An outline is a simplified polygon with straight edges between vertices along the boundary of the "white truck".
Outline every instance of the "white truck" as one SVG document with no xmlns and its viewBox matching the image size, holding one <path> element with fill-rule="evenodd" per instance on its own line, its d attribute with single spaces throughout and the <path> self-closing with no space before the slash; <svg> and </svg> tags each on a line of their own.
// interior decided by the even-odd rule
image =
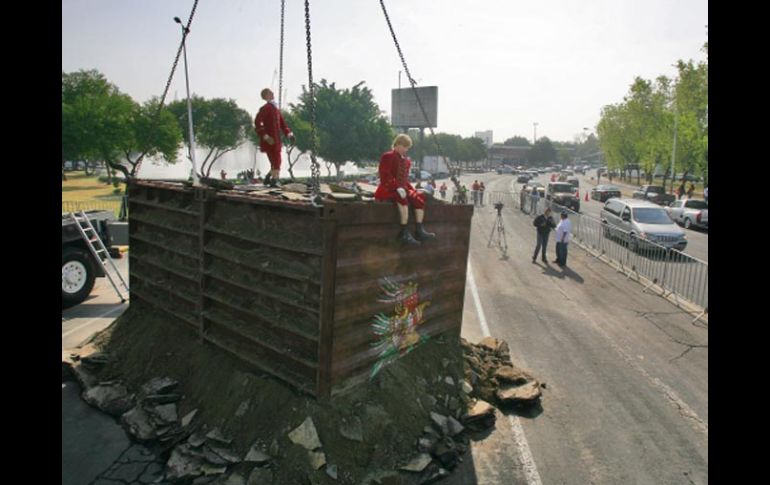
<svg viewBox="0 0 770 485">
<path fill-rule="evenodd" d="M 673 221 L 689 229 L 693 226 L 708 229 L 708 204 L 705 200 L 699 199 L 680 199 L 673 202 L 665 209 Z"/>
</svg>

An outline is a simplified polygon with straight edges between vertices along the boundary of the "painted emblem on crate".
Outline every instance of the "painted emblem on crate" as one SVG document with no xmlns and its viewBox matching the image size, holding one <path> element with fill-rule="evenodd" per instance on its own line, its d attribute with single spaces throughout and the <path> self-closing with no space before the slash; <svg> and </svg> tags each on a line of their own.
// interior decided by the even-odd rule
<svg viewBox="0 0 770 485">
<path fill-rule="evenodd" d="M 418 332 L 418 328 L 424 321 L 423 313 L 425 308 L 430 305 L 430 301 L 420 302 L 417 282 L 399 283 L 388 277 L 378 279 L 381 294 L 377 301 L 396 304 L 391 315 L 382 313 L 375 315 L 372 324 L 373 330 L 378 340 L 372 344 L 378 350 L 378 359 L 374 366 L 370 375 L 371 380 L 383 367 L 390 364 L 411 351 L 420 344 L 426 342 L 429 337 Z"/>
</svg>

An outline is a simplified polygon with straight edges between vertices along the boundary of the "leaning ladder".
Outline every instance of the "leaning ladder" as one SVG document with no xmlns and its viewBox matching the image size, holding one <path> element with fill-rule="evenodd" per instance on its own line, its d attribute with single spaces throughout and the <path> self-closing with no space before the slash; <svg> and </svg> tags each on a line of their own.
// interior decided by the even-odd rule
<svg viewBox="0 0 770 485">
<path fill-rule="evenodd" d="M 113 274 L 117 277 L 121 285 L 126 291 L 127 295 L 129 290 L 128 286 L 115 265 L 107 249 L 84 211 L 80 211 L 79 216 L 72 212 L 69 213 L 71 219 L 73 220 L 81 235 L 95 259 L 102 267 L 106 275 L 122 302 L 127 301 L 127 297 L 124 297 L 115 281 L 115 279 L 100 256 L 102 253 L 105 255 Z M 85 223 L 85 227 L 81 224 Z"/>
</svg>

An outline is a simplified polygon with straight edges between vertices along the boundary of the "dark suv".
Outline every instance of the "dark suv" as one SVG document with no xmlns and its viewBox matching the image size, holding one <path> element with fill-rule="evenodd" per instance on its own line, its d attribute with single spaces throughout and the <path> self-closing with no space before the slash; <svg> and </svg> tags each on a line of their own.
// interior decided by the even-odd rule
<svg viewBox="0 0 770 485">
<path fill-rule="evenodd" d="M 580 200 L 575 194 L 576 189 L 572 184 L 565 182 L 550 182 L 547 186 L 545 196 L 547 201 L 572 209 L 576 212 L 580 212 Z"/>
</svg>

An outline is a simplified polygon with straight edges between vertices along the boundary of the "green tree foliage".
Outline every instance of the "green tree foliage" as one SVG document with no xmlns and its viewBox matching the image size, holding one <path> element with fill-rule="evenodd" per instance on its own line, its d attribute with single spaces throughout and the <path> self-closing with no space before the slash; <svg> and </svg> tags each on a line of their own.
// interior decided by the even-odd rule
<svg viewBox="0 0 770 485">
<path fill-rule="evenodd" d="M 462 162 L 478 161 L 486 158 L 487 154 L 486 147 L 482 139 L 475 137 L 464 138 L 459 135 L 455 135 L 444 133 L 437 133 L 435 137 L 440 145 L 444 155 L 451 160 Z M 434 139 L 433 135 L 428 135 L 423 142 L 422 146 L 425 155 L 439 155 L 438 147 Z M 420 144 L 419 140 L 415 140 L 415 147 L 414 151 L 418 152 L 420 148 Z"/>
<path fill-rule="evenodd" d="M 546 137 L 539 138 L 529 153 L 528 159 L 531 164 L 538 166 L 544 166 L 549 163 L 557 161 L 558 154 L 556 149 L 550 139 Z"/>
<path fill-rule="evenodd" d="M 251 117 L 248 112 L 238 107 L 234 100 L 230 99 L 216 98 L 209 100 L 194 95 L 191 99 L 194 134 L 196 145 L 209 150 L 202 161 L 196 160 L 199 164 L 198 168 L 199 174 L 203 177 L 210 177 L 210 173 L 217 160 L 226 153 L 236 149 L 247 139 L 248 133 L 254 129 Z M 189 147 L 188 113 L 186 100 L 180 100 L 168 104 L 168 110 L 174 115 L 181 130 L 185 141 Z"/>
<path fill-rule="evenodd" d="M 135 103 L 129 96 L 122 93 L 101 74 L 95 70 L 82 70 L 72 73 L 62 73 L 62 167 L 65 160 L 84 160 L 88 161 L 105 160 L 110 167 L 121 170 L 128 178 L 128 169 L 119 163 L 120 153 L 119 147 L 124 144 L 127 137 Z"/>
<path fill-rule="evenodd" d="M 530 146 L 530 143 L 526 137 L 518 136 L 514 136 L 508 139 L 503 142 L 503 145 L 508 146 Z"/>
<path fill-rule="evenodd" d="M 160 154 L 172 163 L 176 160 L 176 152 L 181 141 L 181 135 L 174 119 L 169 112 L 161 112 L 157 124 L 152 121 L 156 119 L 158 100 L 150 100 L 142 107 L 121 91 L 96 70 L 82 71 L 71 73 L 62 73 L 62 160 L 84 160 L 91 165 L 100 160 L 106 161 L 108 169 L 120 170 L 127 178 L 134 176 L 139 162 L 147 155 Z"/>
<path fill-rule="evenodd" d="M 311 147 L 311 127 L 309 123 L 299 117 L 296 113 L 283 112 L 285 120 L 295 136 L 295 144 L 289 144 L 285 145 L 288 166 L 287 166 L 291 179 L 295 181 L 295 176 L 292 169 L 299 159 L 301 155 L 309 151 Z"/>
<path fill-rule="evenodd" d="M 341 166 L 350 161 L 361 167 L 365 160 L 379 159 L 382 153 L 390 148 L 394 135 L 388 120 L 374 100 L 371 90 L 362 81 L 351 88 L 338 89 L 334 82 L 330 84 L 323 78 L 315 87 L 315 103 L 317 143 L 317 155 L 335 166 L 339 179 Z M 310 121 L 309 106 L 310 96 L 305 86 L 297 104 L 290 104 L 291 113 L 309 125 Z"/>
<path fill-rule="evenodd" d="M 708 179 L 708 61 L 695 63 L 691 60 L 687 62 L 681 60 L 677 62 L 678 77 L 674 82 L 662 75 L 653 82 L 636 77 L 622 103 L 604 106 L 597 129 L 601 147 L 609 168 L 625 172 L 629 167 L 638 166 L 646 172 L 648 181 L 652 181 L 652 176 L 657 168 L 663 168 L 667 177 L 671 175 L 671 164 L 674 132 L 677 140 L 674 164 L 675 173 L 695 173 Z M 707 42 L 703 48 L 707 55 Z"/>
</svg>

